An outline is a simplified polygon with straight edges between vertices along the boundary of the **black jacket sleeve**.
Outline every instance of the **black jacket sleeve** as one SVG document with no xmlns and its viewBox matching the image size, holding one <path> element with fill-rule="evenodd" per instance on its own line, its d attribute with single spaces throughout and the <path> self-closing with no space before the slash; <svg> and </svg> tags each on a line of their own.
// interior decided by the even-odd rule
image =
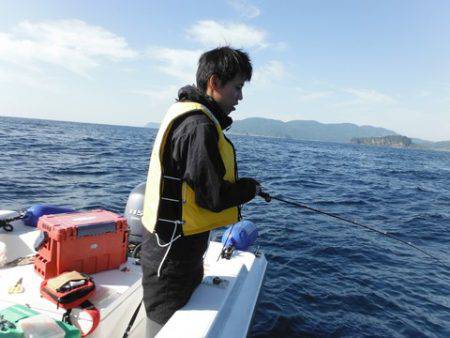
<svg viewBox="0 0 450 338">
<path fill-rule="evenodd" d="M 196 115 L 186 118 L 177 128 L 174 132 L 172 138 L 172 151 L 174 161 L 183 165 L 179 168 L 183 174 L 183 178 L 187 183 L 196 193 L 196 203 L 200 206 L 212 211 L 218 212 L 231 207 L 240 205 L 249 201 L 255 197 L 257 181 L 249 178 L 243 178 L 234 183 L 224 180 L 225 170 L 224 164 L 220 155 L 218 147 L 218 134 L 215 126 L 207 117 L 202 114 L 202 116 Z"/>
</svg>

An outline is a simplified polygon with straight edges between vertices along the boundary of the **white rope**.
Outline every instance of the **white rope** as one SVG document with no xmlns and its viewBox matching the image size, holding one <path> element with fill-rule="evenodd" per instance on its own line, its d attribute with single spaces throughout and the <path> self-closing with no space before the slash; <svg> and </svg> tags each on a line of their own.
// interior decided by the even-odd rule
<svg viewBox="0 0 450 338">
<path fill-rule="evenodd" d="M 157 275 L 158 279 L 160 276 L 161 269 L 163 265 L 163 264 L 167 257 L 171 247 L 174 241 L 175 242 L 179 237 L 180 239 L 181 235 L 178 235 L 176 238 L 175 235 L 177 227 L 177 223 L 174 224 L 174 229 L 170 240 L 168 243 L 164 244 L 160 244 L 159 237 L 155 231 L 155 234 L 157 239 L 157 243 L 160 247 L 164 247 L 168 246 L 168 248 L 158 268 Z"/>
</svg>

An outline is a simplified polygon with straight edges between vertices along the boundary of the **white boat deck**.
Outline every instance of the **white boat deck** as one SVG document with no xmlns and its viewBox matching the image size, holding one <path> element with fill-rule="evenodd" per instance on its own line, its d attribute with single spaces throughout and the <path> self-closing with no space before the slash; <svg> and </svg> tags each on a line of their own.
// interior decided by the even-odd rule
<svg viewBox="0 0 450 338">
<path fill-rule="evenodd" d="M 235 252 L 230 260 L 218 259 L 222 246 L 219 242 L 211 242 L 205 258 L 205 276 L 203 282 L 198 286 L 187 305 L 175 313 L 156 337 L 246 337 L 249 328 L 264 276 L 267 262 L 262 254 L 258 257 L 248 252 Z M 96 293 L 90 300 L 99 309 L 101 320 L 99 326 L 89 337 L 121 337 L 124 332 L 133 313 L 142 299 L 141 270 L 140 266 L 136 265 L 134 259 L 130 259 L 119 269 L 101 272 L 92 275 L 96 285 Z M 15 304 L 26 305 L 41 313 L 48 315 L 60 320 L 65 310 L 56 308 L 54 304 L 40 297 L 39 289 L 42 278 L 34 272 L 33 265 L 0 268 L 0 310 Z M 34 253 L 32 246 L 39 232 L 24 226 L 16 221 L 14 231 L 10 233 L 0 229 L 0 240 L 6 244 L 8 261 Z M 145 312 L 142 305 L 129 337 L 144 337 L 145 327 Z M 73 310 L 73 322 L 86 331 L 91 325 L 90 317 Z M 24 292 L 19 294 L 8 294 L 8 288 L 17 282 L 19 278 L 23 278 Z M 214 277 L 219 277 L 221 282 L 217 285 L 212 282 Z"/>
</svg>

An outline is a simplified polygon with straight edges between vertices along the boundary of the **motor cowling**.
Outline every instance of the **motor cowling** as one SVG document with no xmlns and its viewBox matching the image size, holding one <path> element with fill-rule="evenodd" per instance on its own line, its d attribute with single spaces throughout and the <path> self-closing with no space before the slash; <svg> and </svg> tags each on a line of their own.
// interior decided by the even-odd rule
<svg viewBox="0 0 450 338">
<path fill-rule="evenodd" d="M 146 182 L 143 182 L 138 185 L 130 192 L 126 206 L 125 210 L 124 215 L 127 220 L 130 232 L 129 235 L 129 241 L 132 243 L 141 243 L 143 236 L 144 232 L 144 228 L 142 223 L 143 209 L 145 190 L 146 186 Z"/>
</svg>

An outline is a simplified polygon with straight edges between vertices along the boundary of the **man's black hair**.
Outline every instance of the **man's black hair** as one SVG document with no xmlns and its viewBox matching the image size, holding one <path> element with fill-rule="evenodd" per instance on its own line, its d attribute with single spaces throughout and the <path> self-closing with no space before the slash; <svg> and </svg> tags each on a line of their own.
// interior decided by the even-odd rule
<svg viewBox="0 0 450 338">
<path fill-rule="evenodd" d="M 219 47 L 202 54 L 199 60 L 196 76 L 197 87 L 203 92 L 206 92 L 207 82 L 212 75 L 215 75 L 219 78 L 221 85 L 225 85 L 228 81 L 232 80 L 235 76 L 242 75 L 245 81 L 250 81 L 252 74 L 252 66 L 251 61 L 247 53 L 239 49 L 234 49 L 225 45 L 225 47 Z"/>
</svg>

